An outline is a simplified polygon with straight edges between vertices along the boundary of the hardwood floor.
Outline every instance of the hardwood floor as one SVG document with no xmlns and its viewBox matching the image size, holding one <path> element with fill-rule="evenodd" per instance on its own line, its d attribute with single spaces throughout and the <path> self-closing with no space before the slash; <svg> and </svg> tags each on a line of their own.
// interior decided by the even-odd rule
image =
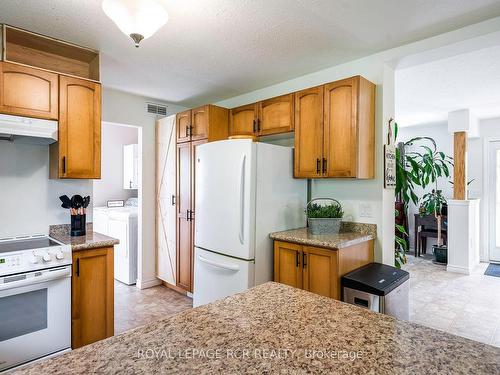
<svg viewBox="0 0 500 375">
<path fill-rule="evenodd" d="M 182 295 L 164 286 L 158 286 L 151 288 L 140 290 L 135 285 L 129 286 L 115 280 L 115 335 L 122 333 L 125 331 L 186 310 L 192 308 L 192 299 Z"/>
</svg>

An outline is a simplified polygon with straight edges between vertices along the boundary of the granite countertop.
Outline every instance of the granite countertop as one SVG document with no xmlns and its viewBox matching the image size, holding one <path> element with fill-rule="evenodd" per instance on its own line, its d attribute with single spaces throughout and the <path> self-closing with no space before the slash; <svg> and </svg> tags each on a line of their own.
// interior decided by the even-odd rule
<svg viewBox="0 0 500 375">
<path fill-rule="evenodd" d="M 87 374 L 91 373 L 122 374 L 181 373 L 185 374 L 232 373 L 302 373 L 308 372 L 346 374 L 459 374 L 500 373 L 500 349 L 412 323 L 406 322 L 281 284 L 269 282 L 228 298 L 178 314 L 126 332 L 120 335 L 89 345 L 60 356 L 26 367 L 13 374 Z"/>
<path fill-rule="evenodd" d="M 376 225 L 372 224 L 357 223 L 347 222 L 343 223 L 339 234 L 330 234 L 314 235 L 309 232 L 307 228 L 301 228 L 279 232 L 269 234 L 272 239 L 287 242 L 291 242 L 306 245 L 334 249 L 339 249 L 355 245 L 367 241 L 372 240 L 376 238 Z"/>
<path fill-rule="evenodd" d="M 88 223 L 85 236 L 76 236 L 72 237 L 70 234 L 70 225 L 66 224 L 60 225 L 52 225 L 49 229 L 49 236 L 65 244 L 70 244 L 72 247 L 72 251 L 75 251 L 114 246 L 119 243 L 119 240 L 93 231 L 91 223 Z"/>
</svg>

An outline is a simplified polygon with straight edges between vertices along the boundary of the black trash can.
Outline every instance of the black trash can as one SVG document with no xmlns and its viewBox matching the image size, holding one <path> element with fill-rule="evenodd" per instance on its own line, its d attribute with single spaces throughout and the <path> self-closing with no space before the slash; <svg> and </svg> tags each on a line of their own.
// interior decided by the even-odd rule
<svg viewBox="0 0 500 375">
<path fill-rule="evenodd" d="M 372 263 L 346 274 L 342 278 L 343 301 L 352 304 L 374 311 L 390 315 L 403 320 L 409 320 L 409 272 L 400 269 L 379 263 Z"/>
</svg>

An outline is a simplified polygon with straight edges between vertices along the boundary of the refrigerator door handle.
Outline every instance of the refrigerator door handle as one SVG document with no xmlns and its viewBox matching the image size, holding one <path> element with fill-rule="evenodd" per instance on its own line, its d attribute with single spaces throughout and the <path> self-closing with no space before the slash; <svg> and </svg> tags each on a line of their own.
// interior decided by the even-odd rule
<svg viewBox="0 0 500 375">
<path fill-rule="evenodd" d="M 239 269 L 240 269 L 238 265 L 226 264 L 225 264 L 210 260 L 200 255 L 198 255 L 198 260 L 199 260 L 204 263 L 208 264 L 217 268 L 221 268 L 226 270 L 235 271 L 239 271 Z"/>
<path fill-rule="evenodd" d="M 240 182 L 240 226 L 239 239 L 241 244 L 244 244 L 244 210 L 245 176 L 245 167 L 246 155 L 243 155 L 242 162 L 241 161 Z"/>
</svg>

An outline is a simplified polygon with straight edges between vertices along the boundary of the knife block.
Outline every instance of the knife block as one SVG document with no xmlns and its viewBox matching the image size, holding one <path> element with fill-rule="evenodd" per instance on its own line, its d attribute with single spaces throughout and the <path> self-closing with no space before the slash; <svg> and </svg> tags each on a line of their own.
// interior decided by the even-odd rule
<svg viewBox="0 0 500 375">
<path fill-rule="evenodd" d="M 70 232 L 71 236 L 84 236 L 86 233 L 86 214 L 82 214 L 84 215 L 71 215 L 71 230 Z"/>
</svg>

